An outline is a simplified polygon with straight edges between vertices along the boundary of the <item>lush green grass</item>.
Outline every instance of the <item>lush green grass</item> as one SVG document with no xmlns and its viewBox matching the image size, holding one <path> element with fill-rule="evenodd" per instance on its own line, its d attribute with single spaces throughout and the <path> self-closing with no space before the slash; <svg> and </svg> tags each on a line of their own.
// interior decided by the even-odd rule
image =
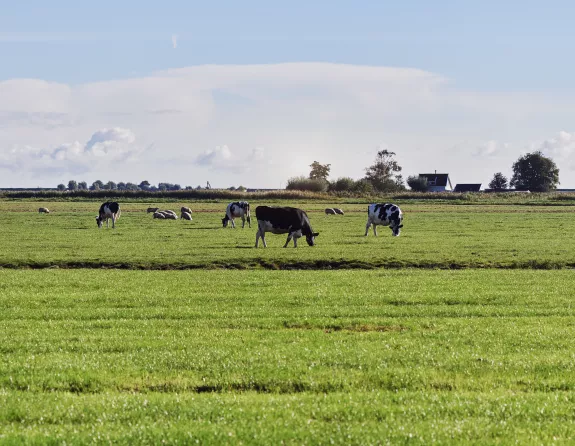
<svg viewBox="0 0 575 446">
<path fill-rule="evenodd" d="M 49 267 L 42 270 L 0 269 L 0 443 L 190 443 L 290 443 L 299 444 L 434 443 L 573 443 L 575 436 L 574 292 L 572 285 L 575 260 L 575 206 L 553 206 L 468 204 L 464 205 L 401 203 L 405 216 L 403 235 L 392 238 L 388 228 L 379 228 L 380 237 L 364 237 L 367 203 L 340 202 L 346 216 L 326 216 L 322 211 L 331 204 L 309 201 L 288 203 L 308 210 L 314 230 L 320 231 L 316 247 L 282 248 L 286 236 L 267 235 L 268 248 L 255 249 L 255 217 L 252 229 L 223 229 L 220 224 L 226 202 L 193 202 L 194 221 L 157 221 L 144 211 L 155 203 L 136 201 L 124 202 L 117 230 L 98 230 L 94 219 L 100 202 L 66 202 L 0 201 L 0 267 Z M 183 271 L 133 271 L 113 269 L 59 269 L 54 267 L 187 269 Z M 330 268 L 375 268 L 383 266 L 394 269 L 326 271 Z M 178 210 L 183 203 L 163 202 L 161 208 Z M 319 271 L 267 271 L 263 269 L 323 269 Z M 53 210 L 48 216 L 36 214 L 40 205 Z M 432 268 L 470 268 L 458 272 Z M 524 268 L 560 269 L 551 272 Z"/>
<path fill-rule="evenodd" d="M 49 203 L 52 214 L 42 215 L 35 212 L 42 203 L 24 202 L 0 202 L 0 247 L 0 266 L 100 266 L 138 268 L 242 267 L 295 268 L 327 268 L 418 267 L 463 268 L 467 267 L 542 268 L 571 267 L 575 265 L 575 206 L 541 206 L 433 205 L 411 204 L 402 205 L 405 215 L 404 228 L 401 237 L 392 237 L 389 228 L 379 227 L 379 237 L 364 237 L 367 204 L 340 205 L 347 213 L 343 216 L 327 216 L 322 212 L 326 205 L 319 203 L 291 203 L 308 210 L 314 230 L 321 232 L 316 247 L 310 249 L 302 239 L 298 249 L 282 249 L 286 236 L 268 234 L 268 248 L 254 249 L 256 227 L 255 218 L 251 229 L 222 229 L 221 224 L 225 203 L 195 203 L 193 222 L 153 220 L 144 210 L 150 203 L 125 203 L 116 230 L 98 230 L 94 220 L 99 202 Z M 182 203 L 167 203 L 161 207 L 178 210 Z"/>
<path fill-rule="evenodd" d="M 568 443 L 574 439 L 575 360 L 573 356 L 574 296 L 572 271 L 476 270 L 458 271 L 238 271 L 0 270 L 0 431 L 4 441 L 35 441 L 43 444 L 47 439 L 86 442 L 97 437 L 117 442 L 220 441 L 319 443 L 411 442 L 548 443 L 555 438 Z"/>
</svg>

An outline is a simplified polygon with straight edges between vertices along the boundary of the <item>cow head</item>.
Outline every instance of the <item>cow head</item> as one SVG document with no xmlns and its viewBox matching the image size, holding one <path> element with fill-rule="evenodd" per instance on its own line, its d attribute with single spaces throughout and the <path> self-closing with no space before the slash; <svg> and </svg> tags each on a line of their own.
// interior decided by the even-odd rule
<svg viewBox="0 0 575 446">
<path fill-rule="evenodd" d="M 224 227 L 225 229 L 228 225 L 229 219 L 227 215 L 222 219 L 223 228 Z"/>
<path fill-rule="evenodd" d="M 400 231 L 403 226 L 403 224 L 396 224 L 394 225 L 390 225 L 390 227 L 392 231 L 392 235 L 394 236 L 398 236 L 400 235 Z"/>
<path fill-rule="evenodd" d="M 306 240 L 309 246 L 314 246 L 315 242 L 315 237 L 316 237 L 320 234 L 318 233 L 312 233 L 308 235 L 306 235 Z"/>
<path fill-rule="evenodd" d="M 103 220 L 101 216 L 97 216 L 96 218 L 96 222 L 98 226 L 98 228 L 101 228 L 103 223 Z"/>
</svg>

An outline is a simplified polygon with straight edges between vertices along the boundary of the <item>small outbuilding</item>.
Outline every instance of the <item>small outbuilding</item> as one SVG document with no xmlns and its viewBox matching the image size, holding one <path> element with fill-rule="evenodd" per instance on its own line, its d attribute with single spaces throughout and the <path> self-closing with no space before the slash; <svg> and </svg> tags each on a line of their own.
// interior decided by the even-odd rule
<svg viewBox="0 0 575 446">
<path fill-rule="evenodd" d="M 447 190 L 448 183 L 450 190 L 453 189 L 451 182 L 449 178 L 449 174 L 445 173 L 425 173 L 423 174 L 419 174 L 419 178 L 426 178 L 428 187 L 426 191 L 433 192 L 443 192 Z"/>
<path fill-rule="evenodd" d="M 453 190 L 453 192 L 479 192 L 481 188 L 481 183 L 477 184 L 458 183 Z"/>
</svg>

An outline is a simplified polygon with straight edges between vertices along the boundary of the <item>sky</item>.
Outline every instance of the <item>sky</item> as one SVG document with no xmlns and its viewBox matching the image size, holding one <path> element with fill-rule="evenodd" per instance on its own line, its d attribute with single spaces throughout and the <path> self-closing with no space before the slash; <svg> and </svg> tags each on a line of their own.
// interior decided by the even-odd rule
<svg viewBox="0 0 575 446">
<path fill-rule="evenodd" d="M 575 3 L 568 1 L 384 1 L 298 1 L 286 3 L 257 1 L 198 2 L 194 1 L 17 1 L 0 0 L 0 187 L 52 187 L 70 181 L 160 182 L 219 187 L 283 188 L 290 177 L 308 174 L 313 161 L 331 165 L 331 180 L 343 176 L 360 179 L 381 148 L 395 152 L 404 177 L 430 172 L 449 173 L 452 183 L 482 183 L 485 188 L 496 171 L 510 177 L 514 160 L 536 149 L 553 158 L 560 170 L 560 188 L 575 188 L 575 29 L 572 25 Z"/>
</svg>

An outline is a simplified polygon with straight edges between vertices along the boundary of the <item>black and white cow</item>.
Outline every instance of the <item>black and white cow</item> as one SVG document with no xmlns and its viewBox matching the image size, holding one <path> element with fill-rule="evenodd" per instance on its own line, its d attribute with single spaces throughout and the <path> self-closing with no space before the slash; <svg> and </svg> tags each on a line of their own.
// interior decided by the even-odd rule
<svg viewBox="0 0 575 446">
<path fill-rule="evenodd" d="M 115 229 L 115 221 L 119 218 L 121 213 L 119 204 L 116 202 L 106 202 L 101 205 L 99 210 L 99 214 L 96 218 L 96 221 L 99 228 L 103 227 L 103 221 L 106 220 L 107 228 L 109 227 L 109 219 L 112 219 L 113 227 Z"/>
<path fill-rule="evenodd" d="M 258 206 L 256 209 L 256 216 L 258 223 L 258 230 L 256 234 L 256 249 L 258 246 L 260 236 L 266 248 L 265 233 L 270 232 L 274 234 L 284 234 L 289 234 L 284 247 L 285 248 L 293 237 L 294 247 L 297 247 L 297 239 L 305 235 L 308 246 L 314 246 L 315 238 L 319 234 L 313 232 L 306 212 L 300 209 L 291 207 L 278 207 Z"/>
<path fill-rule="evenodd" d="M 249 203 L 244 201 L 239 202 L 235 202 L 229 203 L 226 209 L 226 216 L 222 219 L 222 223 L 224 228 L 228 226 L 228 222 L 231 221 L 232 228 L 235 228 L 234 218 L 242 218 L 242 228 L 244 228 L 246 219 L 250 228 L 251 228 L 251 224 L 250 207 Z"/>
<path fill-rule="evenodd" d="M 402 222 L 403 218 L 403 215 L 400 209 L 397 205 L 389 203 L 384 204 L 370 204 L 368 207 L 368 219 L 367 219 L 365 236 L 368 236 L 369 227 L 373 224 L 373 231 L 375 236 L 377 236 L 376 226 L 378 225 L 389 226 L 392 231 L 393 236 L 400 236 L 400 230 L 403 226 Z"/>
</svg>

